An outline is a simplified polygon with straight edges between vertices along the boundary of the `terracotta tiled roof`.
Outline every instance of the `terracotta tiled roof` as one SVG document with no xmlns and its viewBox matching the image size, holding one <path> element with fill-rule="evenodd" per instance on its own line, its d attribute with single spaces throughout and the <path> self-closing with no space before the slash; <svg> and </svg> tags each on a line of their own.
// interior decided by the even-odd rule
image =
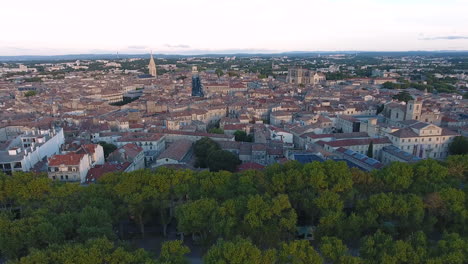
<svg viewBox="0 0 468 264">
<path fill-rule="evenodd" d="M 131 164 L 130 162 L 126 162 L 124 163 L 120 163 L 116 164 L 106 163 L 102 165 L 97 165 L 93 168 L 90 169 L 86 177 L 86 181 L 87 183 L 94 182 L 107 173 L 123 171 Z"/>
<path fill-rule="evenodd" d="M 86 154 L 67 153 L 69 154 L 57 155 L 55 155 L 48 159 L 48 165 L 51 166 L 57 166 L 61 165 L 70 166 L 78 166 L 81 160 Z"/>
<path fill-rule="evenodd" d="M 371 141 L 375 144 L 391 144 L 391 141 L 386 137 L 384 138 L 374 138 L 354 139 L 339 140 L 337 141 L 326 142 L 323 144 L 333 147 L 343 147 L 361 145 L 369 145 Z"/>
<path fill-rule="evenodd" d="M 261 170 L 265 168 L 266 167 L 258 163 L 252 162 L 246 162 L 248 163 L 244 163 L 238 166 L 237 170 L 240 172 L 247 170 Z"/>
</svg>

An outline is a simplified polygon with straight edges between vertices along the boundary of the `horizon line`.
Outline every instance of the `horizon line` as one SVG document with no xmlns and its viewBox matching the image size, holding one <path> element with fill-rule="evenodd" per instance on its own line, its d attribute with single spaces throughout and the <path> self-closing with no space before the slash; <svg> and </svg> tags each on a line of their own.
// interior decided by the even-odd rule
<svg viewBox="0 0 468 264">
<path fill-rule="evenodd" d="M 335 54 L 344 53 L 350 54 L 357 53 L 406 53 L 416 52 L 427 53 L 448 53 L 453 52 L 468 53 L 468 50 L 446 49 L 448 50 L 380 50 L 376 51 L 364 50 L 346 50 L 332 51 L 328 50 L 302 51 L 299 50 L 295 51 L 260 51 L 262 50 L 255 51 L 249 51 L 241 52 L 243 51 L 230 52 L 227 49 L 225 53 L 222 50 L 210 52 L 210 51 L 203 52 L 190 54 L 178 53 L 153 53 L 151 54 L 158 56 L 181 56 L 185 57 L 194 56 L 202 56 L 225 55 L 268 55 L 297 54 L 301 54 L 314 53 L 312 54 L 329 53 Z M 26 55 L 1 55 L 0 53 L 0 58 L 39 57 L 50 57 L 73 56 L 136 56 L 149 55 L 152 53 L 121 53 L 117 52 L 113 53 L 68 53 L 51 55 L 36 55 L 32 54 Z"/>
</svg>

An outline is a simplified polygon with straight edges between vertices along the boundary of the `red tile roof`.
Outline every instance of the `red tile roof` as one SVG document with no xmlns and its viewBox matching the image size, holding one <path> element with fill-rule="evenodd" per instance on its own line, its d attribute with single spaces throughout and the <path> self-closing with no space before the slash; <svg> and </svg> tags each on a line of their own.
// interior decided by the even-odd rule
<svg viewBox="0 0 468 264">
<path fill-rule="evenodd" d="M 238 166 L 237 171 L 241 172 L 247 170 L 261 170 L 265 168 L 266 167 L 258 163 L 252 162 L 246 162 L 248 163 L 244 163 Z"/>
<path fill-rule="evenodd" d="M 102 165 L 97 165 L 89 170 L 87 175 L 86 178 L 86 182 L 89 183 L 94 182 L 103 176 L 104 174 L 114 172 L 125 171 L 131 163 L 130 162 L 126 162 L 124 163 L 120 163 L 116 164 L 106 163 Z"/>
<path fill-rule="evenodd" d="M 61 165 L 70 166 L 78 166 L 81 160 L 86 154 L 67 153 L 69 154 L 57 155 L 55 155 L 48 159 L 48 166 L 57 166 Z"/>
<path fill-rule="evenodd" d="M 85 144 L 81 146 L 79 150 L 76 151 L 76 153 L 81 154 L 87 153 L 90 154 L 94 154 L 97 147 L 97 144 Z"/>
<path fill-rule="evenodd" d="M 355 139 L 350 139 L 327 142 L 323 143 L 332 147 L 343 147 L 361 145 L 369 145 L 371 141 L 375 144 L 391 144 L 391 141 L 386 137 L 384 138 L 375 138 Z"/>
</svg>

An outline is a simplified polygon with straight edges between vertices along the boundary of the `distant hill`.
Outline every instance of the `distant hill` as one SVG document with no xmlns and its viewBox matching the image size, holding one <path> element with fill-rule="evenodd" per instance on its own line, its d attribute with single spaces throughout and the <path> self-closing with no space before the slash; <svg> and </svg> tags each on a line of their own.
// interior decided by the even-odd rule
<svg viewBox="0 0 468 264">
<path fill-rule="evenodd" d="M 400 52 L 384 51 L 302 51 L 294 51 L 278 53 L 250 53 L 246 52 L 232 53 L 218 53 L 214 52 L 194 55 L 174 54 L 154 54 L 155 57 L 164 58 L 193 57 L 222 57 L 226 56 L 249 57 L 276 57 L 280 56 L 303 57 L 323 55 L 344 54 L 357 54 L 363 56 L 468 56 L 468 51 L 457 51 L 443 50 L 441 51 L 404 51 Z M 82 60 L 112 59 L 135 58 L 148 58 L 150 54 L 70 54 L 68 55 L 52 55 L 48 56 L 32 55 L 10 56 L 0 56 L 0 61 L 4 62 L 41 61 L 59 61 Z"/>
</svg>

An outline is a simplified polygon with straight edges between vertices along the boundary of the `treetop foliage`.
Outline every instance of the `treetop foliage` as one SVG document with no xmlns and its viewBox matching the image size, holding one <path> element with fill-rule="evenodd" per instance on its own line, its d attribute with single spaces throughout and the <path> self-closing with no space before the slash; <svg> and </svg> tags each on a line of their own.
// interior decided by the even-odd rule
<svg viewBox="0 0 468 264">
<path fill-rule="evenodd" d="M 468 156 L 451 156 L 444 162 L 424 160 L 415 164 L 393 163 L 384 169 L 370 173 L 348 168 L 345 163 L 331 161 L 302 164 L 292 161 L 282 165 L 274 164 L 261 171 L 246 171 L 241 173 L 180 170 L 160 168 L 154 171 L 142 170 L 126 173 L 108 173 L 95 184 L 85 187 L 74 184 L 52 181 L 42 174 L 16 173 L 12 176 L 0 175 L 0 254 L 11 263 L 115 263 L 187 263 L 186 255 L 191 251 L 181 240 L 166 241 L 158 252 L 136 249 L 127 243 L 125 234 L 117 232 L 119 224 L 130 221 L 136 225 L 140 236 L 150 236 L 147 226 L 158 226 L 161 236 L 166 236 L 169 224 L 174 223 L 186 240 L 191 239 L 205 248 L 203 263 L 466 263 L 468 259 L 468 190 L 467 186 Z M 312 243 L 298 236 L 298 229 L 311 230 Z M 202 147 L 196 151 L 209 156 Z M 206 146 L 217 147 L 206 141 Z"/>
</svg>

